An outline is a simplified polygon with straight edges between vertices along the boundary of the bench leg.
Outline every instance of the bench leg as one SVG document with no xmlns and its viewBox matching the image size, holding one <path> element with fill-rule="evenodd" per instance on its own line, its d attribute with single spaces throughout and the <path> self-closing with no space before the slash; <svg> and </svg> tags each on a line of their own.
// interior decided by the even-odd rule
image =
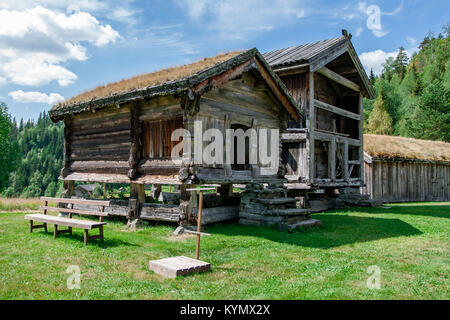
<svg viewBox="0 0 450 320">
<path fill-rule="evenodd" d="M 54 227 L 54 238 L 57 238 L 58 230 L 58 225 L 55 224 Z"/>
<path fill-rule="evenodd" d="M 72 227 L 69 227 L 68 230 L 69 234 L 72 235 Z"/>
<path fill-rule="evenodd" d="M 85 229 L 84 232 L 84 245 L 86 246 L 88 242 L 89 238 L 88 231 L 88 229 Z"/>
<path fill-rule="evenodd" d="M 47 223 L 45 223 L 41 225 L 35 225 L 33 220 L 30 220 L 30 233 L 32 233 L 34 229 L 43 228 L 44 228 L 45 232 L 47 232 Z"/>
<path fill-rule="evenodd" d="M 104 231 L 103 226 L 102 224 L 99 228 L 100 239 L 103 243 L 104 241 Z"/>
</svg>

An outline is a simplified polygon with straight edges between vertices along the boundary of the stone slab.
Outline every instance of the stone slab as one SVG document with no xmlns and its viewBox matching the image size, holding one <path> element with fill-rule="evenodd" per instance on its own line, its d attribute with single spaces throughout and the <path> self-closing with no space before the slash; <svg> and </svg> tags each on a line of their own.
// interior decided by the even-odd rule
<svg viewBox="0 0 450 320">
<path fill-rule="evenodd" d="M 149 262 L 149 268 L 156 273 L 164 277 L 169 278 L 175 278 L 180 275 L 188 275 L 194 273 L 198 273 L 202 272 L 209 271 L 211 267 L 209 263 L 187 257 L 183 256 L 178 256 L 157 260 L 153 260 Z"/>
</svg>

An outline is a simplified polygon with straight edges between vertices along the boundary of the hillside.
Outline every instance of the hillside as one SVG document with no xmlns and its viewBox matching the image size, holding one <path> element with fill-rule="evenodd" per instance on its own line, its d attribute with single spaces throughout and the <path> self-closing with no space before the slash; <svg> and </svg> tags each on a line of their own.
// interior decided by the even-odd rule
<svg viewBox="0 0 450 320">
<path fill-rule="evenodd" d="M 419 46 L 419 51 L 412 56 L 409 61 L 405 50 L 401 47 L 396 58 L 390 58 L 385 62 L 383 72 L 379 77 L 375 77 L 372 72 L 370 77 L 377 95 L 376 100 L 364 100 L 365 126 L 365 133 L 392 135 L 450 142 L 450 64 L 449 60 L 450 52 L 450 25 L 443 27 L 443 33 L 436 37 L 431 33 L 426 36 Z"/>
</svg>

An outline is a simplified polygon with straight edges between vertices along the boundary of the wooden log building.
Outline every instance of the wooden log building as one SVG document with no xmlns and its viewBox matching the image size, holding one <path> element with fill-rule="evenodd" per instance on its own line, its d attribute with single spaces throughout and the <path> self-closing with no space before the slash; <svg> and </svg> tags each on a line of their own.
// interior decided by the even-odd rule
<svg viewBox="0 0 450 320">
<path fill-rule="evenodd" d="M 130 184 L 131 198 L 137 199 L 137 208 L 129 208 L 127 217 L 183 223 L 195 222 L 196 208 L 196 194 L 185 190 L 196 184 L 220 184 L 220 193 L 210 196 L 205 205 L 204 219 L 215 222 L 238 215 L 239 196 L 233 193 L 233 184 L 271 183 L 277 199 L 265 203 L 270 207 L 281 205 L 280 214 L 292 217 L 295 208 L 283 206 L 293 199 L 279 199 L 279 195 L 284 194 L 284 182 L 289 182 L 289 188 L 297 195 L 307 196 L 307 191 L 320 188 L 328 190 L 351 187 L 358 188 L 364 185 L 362 97 L 373 98 L 373 90 L 351 42 L 351 36 L 344 31 L 342 37 L 275 51 L 261 55 L 256 49 L 225 54 L 187 65 L 138 76 L 89 91 L 54 106 L 49 113 L 53 122 L 65 121 L 64 159 L 61 177 L 65 183 L 65 196 L 72 197 L 75 181 Z M 181 137 L 184 141 L 194 138 L 194 124 L 201 120 L 203 133 L 213 127 L 224 133 L 226 129 L 279 129 L 282 134 L 279 152 L 280 170 L 275 174 L 268 174 L 264 164 L 214 164 L 210 165 L 194 163 L 194 146 L 190 152 L 184 150 L 174 162 L 170 155 L 176 141 L 172 141 L 171 134 L 177 128 L 185 128 L 191 134 Z M 146 203 L 144 186 L 149 184 L 157 188 L 161 185 L 179 185 L 180 205 Z"/>
<path fill-rule="evenodd" d="M 387 202 L 409 202 L 432 201 L 450 201 L 450 143 L 389 136 L 373 135 L 365 135 L 365 187 L 361 188 L 362 193 L 367 195 L 372 199 Z"/>
</svg>

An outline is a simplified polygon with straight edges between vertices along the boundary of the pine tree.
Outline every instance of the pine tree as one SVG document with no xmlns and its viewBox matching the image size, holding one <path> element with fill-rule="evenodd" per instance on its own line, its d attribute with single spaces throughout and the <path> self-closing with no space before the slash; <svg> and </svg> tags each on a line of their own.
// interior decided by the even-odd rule
<svg viewBox="0 0 450 320">
<path fill-rule="evenodd" d="M 397 55 L 394 61 L 394 72 L 399 75 L 400 79 L 403 79 L 405 75 L 406 71 L 406 67 L 408 63 L 408 57 L 406 52 L 404 48 L 400 47 Z"/>
<path fill-rule="evenodd" d="M 370 74 L 369 78 L 371 85 L 374 85 L 376 80 L 376 77 L 373 71 L 373 67 L 372 69 L 371 67 Z"/>
<path fill-rule="evenodd" d="M 387 110 L 386 106 L 383 99 L 383 90 L 380 90 L 376 99 L 374 102 L 374 106 L 372 112 L 371 112 L 368 120 L 368 124 L 366 129 L 367 133 L 375 134 L 390 135 L 393 133 L 393 121 Z"/>
</svg>

